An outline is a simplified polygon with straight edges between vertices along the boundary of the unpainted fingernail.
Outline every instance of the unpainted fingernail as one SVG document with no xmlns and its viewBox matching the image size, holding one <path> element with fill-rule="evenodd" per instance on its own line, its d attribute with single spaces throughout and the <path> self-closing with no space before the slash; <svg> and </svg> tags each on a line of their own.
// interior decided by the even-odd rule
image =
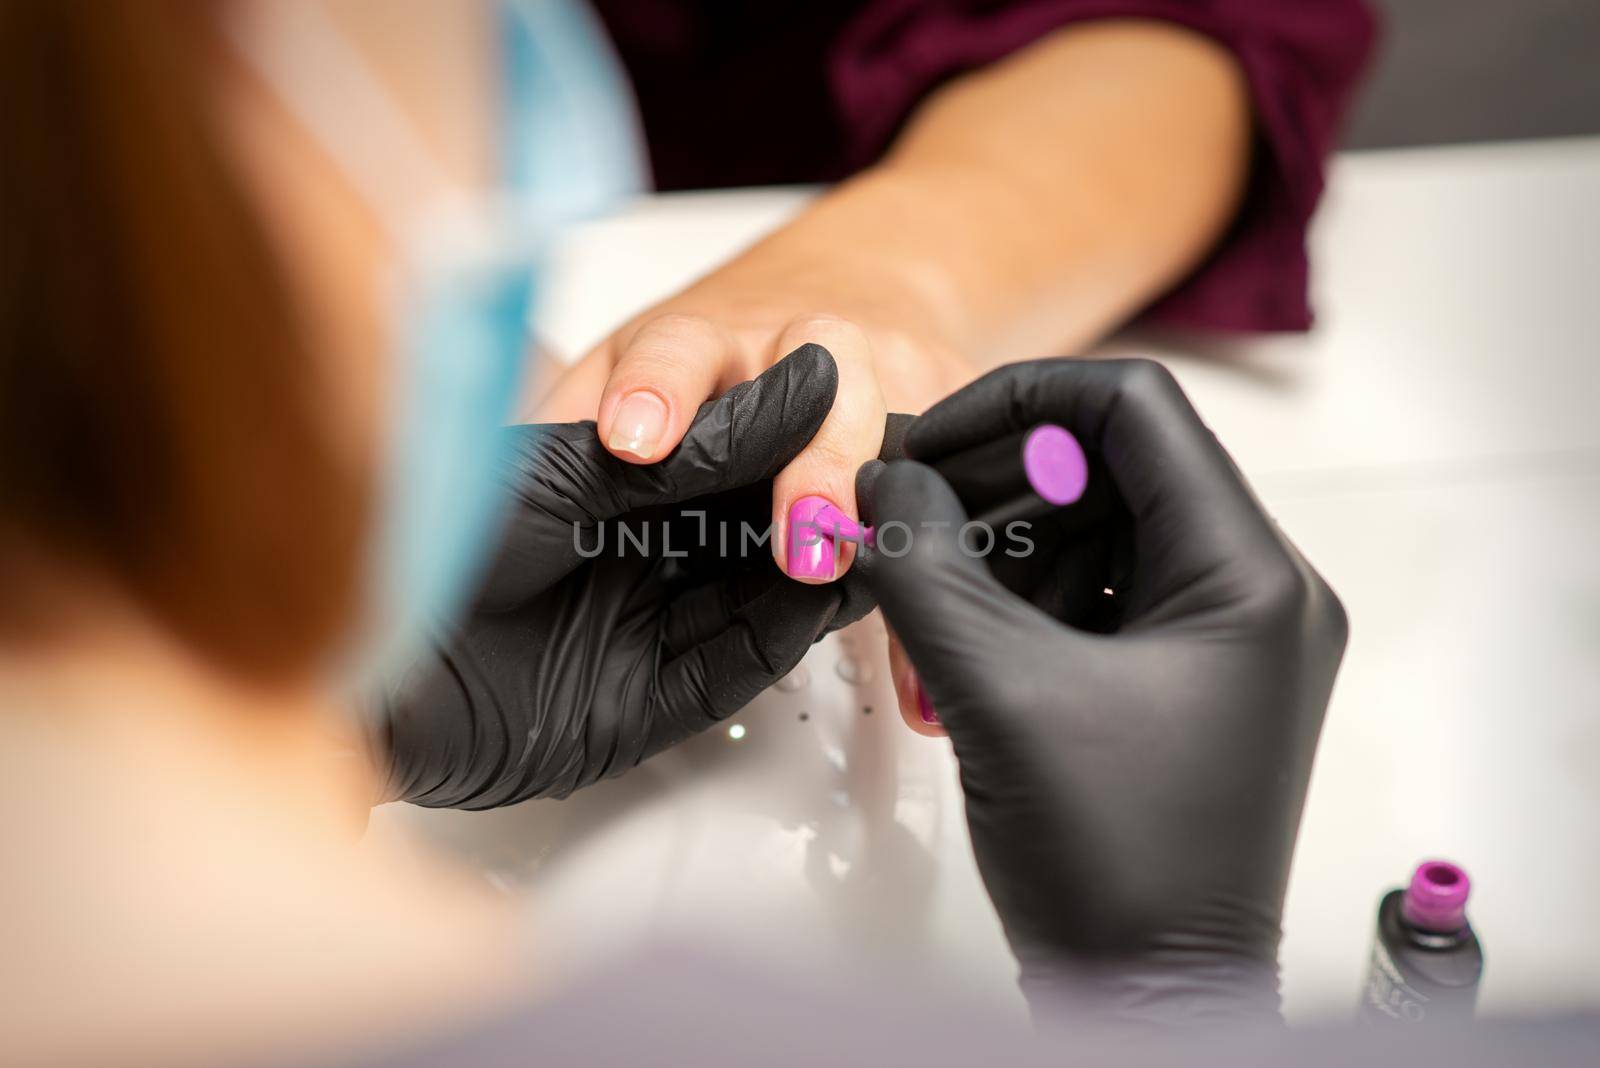
<svg viewBox="0 0 1600 1068">
<path fill-rule="evenodd" d="M 668 410 L 664 400 L 648 390 L 636 390 L 625 395 L 620 402 L 613 417 L 611 431 L 607 441 L 608 448 L 614 452 L 627 452 L 641 459 L 653 459 L 666 432 Z"/>
<path fill-rule="evenodd" d="M 787 571 L 792 578 L 831 581 L 835 576 L 836 555 L 832 533 L 819 518 L 824 511 L 835 507 L 826 498 L 814 495 L 800 498 L 789 507 L 788 526 Z"/>
</svg>

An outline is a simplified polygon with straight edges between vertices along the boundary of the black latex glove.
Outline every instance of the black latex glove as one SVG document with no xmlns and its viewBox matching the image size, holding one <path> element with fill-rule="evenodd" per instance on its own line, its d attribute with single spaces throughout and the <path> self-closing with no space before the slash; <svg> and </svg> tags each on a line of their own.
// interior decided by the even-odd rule
<svg viewBox="0 0 1600 1068">
<path fill-rule="evenodd" d="M 914 533 L 905 556 L 869 553 L 856 562 L 915 666 L 955 747 L 977 863 L 1021 967 L 1023 986 L 1033 1004 L 1131 1020 L 1173 1022 L 1210 1017 L 1275 1017 L 1278 1009 L 1276 960 L 1287 875 L 1319 731 L 1348 630 L 1339 600 L 1270 520 L 1168 372 L 1155 363 L 1057 361 L 1003 367 L 937 405 L 910 428 L 906 453 L 931 465 L 971 446 L 1050 421 L 1074 431 L 1092 461 L 1092 478 L 1110 479 L 1109 505 L 1096 520 L 1065 508 L 1036 525 L 1037 554 L 1005 563 L 1008 591 L 985 562 L 962 553 L 956 537 L 966 517 L 955 491 L 930 466 L 908 461 L 864 468 L 858 496 L 871 522 L 904 521 Z"/>
<path fill-rule="evenodd" d="M 646 467 L 622 462 L 601 447 L 592 422 L 507 428 L 518 439 L 511 471 L 515 500 L 497 556 L 473 611 L 386 693 L 377 710 L 374 746 L 387 770 L 386 797 L 434 807 L 488 808 L 542 796 L 562 797 L 603 777 L 615 775 L 729 716 L 794 667 L 817 638 L 864 615 L 873 605 L 856 580 L 816 586 L 791 581 L 774 564 L 769 543 L 754 540 L 768 529 L 772 478 L 808 443 L 830 410 L 838 380 L 834 360 L 821 346 L 808 345 L 701 409 L 680 445 L 661 462 Z M 620 540 L 620 527 L 650 540 L 644 550 Z"/>
</svg>

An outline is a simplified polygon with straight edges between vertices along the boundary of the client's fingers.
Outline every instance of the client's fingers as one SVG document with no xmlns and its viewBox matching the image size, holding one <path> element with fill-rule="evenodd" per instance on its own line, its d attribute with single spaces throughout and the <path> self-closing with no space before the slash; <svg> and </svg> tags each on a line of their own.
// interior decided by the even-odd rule
<svg viewBox="0 0 1600 1068">
<path fill-rule="evenodd" d="M 804 582 L 831 582 L 848 568 L 856 550 L 853 542 L 837 534 L 858 516 L 854 490 L 856 472 L 863 463 L 877 457 L 884 437 L 886 410 L 866 336 L 858 326 L 833 316 L 807 316 L 793 322 L 779 340 L 780 350 L 809 342 L 823 346 L 834 355 L 840 383 L 830 413 L 808 445 L 776 476 L 773 499 L 773 557 L 789 576 Z"/>
<path fill-rule="evenodd" d="M 519 411 L 521 421 L 528 423 L 558 423 L 577 422 L 592 418 L 598 407 L 604 386 L 609 376 L 614 356 L 612 346 L 608 343 L 593 350 L 575 364 L 563 369 L 557 369 L 552 362 L 547 370 L 553 377 L 545 391 Z"/>
<path fill-rule="evenodd" d="M 699 406 L 716 392 L 719 383 L 725 380 L 739 355 L 731 334 L 722 325 L 698 316 L 667 314 L 644 321 L 618 348 L 617 358 L 602 393 L 597 420 L 601 440 L 612 454 L 631 463 L 650 463 L 661 459 L 679 443 Z"/>
<path fill-rule="evenodd" d="M 602 541 L 596 528 L 633 510 L 710 495 L 771 478 L 810 442 L 830 410 L 837 382 L 834 360 L 824 348 L 805 345 L 750 382 L 742 383 L 703 406 L 677 448 L 660 464 L 642 465 L 624 462 L 605 450 L 589 424 L 559 424 L 506 428 L 516 438 L 505 477 L 512 483 L 514 503 L 504 525 L 501 543 L 479 604 L 492 610 L 512 606 L 580 563 Z"/>
<path fill-rule="evenodd" d="M 930 699 L 925 692 L 907 653 L 891 627 L 887 627 L 887 651 L 891 675 L 901 716 L 906 725 L 915 732 L 930 737 L 944 737 L 948 734 L 938 720 Z"/>
</svg>

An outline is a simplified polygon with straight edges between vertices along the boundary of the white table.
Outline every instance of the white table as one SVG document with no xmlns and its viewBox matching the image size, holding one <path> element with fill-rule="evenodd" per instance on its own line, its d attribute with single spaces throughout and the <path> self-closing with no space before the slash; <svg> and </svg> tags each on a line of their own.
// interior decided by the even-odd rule
<svg viewBox="0 0 1600 1068">
<path fill-rule="evenodd" d="M 1600 140 L 1357 154 L 1339 160 L 1313 237 L 1320 325 L 1308 336 L 1239 341 L 1132 334 L 1102 348 L 1166 359 L 1287 530 L 1346 600 L 1354 632 L 1321 745 L 1290 892 L 1282 960 L 1288 1012 L 1296 1020 L 1346 1013 L 1357 999 L 1377 896 L 1425 857 L 1443 855 L 1466 865 L 1476 884 L 1471 912 L 1488 948 L 1484 1008 L 1518 1012 L 1600 1001 L 1600 336 Z M 668 932 L 826 975 L 880 968 L 897 983 L 959 988 L 999 1004 L 1015 1004 L 1009 959 L 971 863 L 948 744 L 915 737 L 900 724 L 870 635 L 854 634 L 814 649 L 798 693 L 765 696 L 739 716 L 741 740 L 721 729 L 566 803 L 538 802 L 487 815 L 388 809 L 375 820 L 379 833 L 424 834 L 469 857 L 510 892 L 524 895 L 544 932 L 548 968 L 581 968 Z M 551 339 L 574 352 L 794 211 L 808 194 L 794 190 L 664 196 L 576 235 L 565 251 L 547 322 Z"/>
</svg>

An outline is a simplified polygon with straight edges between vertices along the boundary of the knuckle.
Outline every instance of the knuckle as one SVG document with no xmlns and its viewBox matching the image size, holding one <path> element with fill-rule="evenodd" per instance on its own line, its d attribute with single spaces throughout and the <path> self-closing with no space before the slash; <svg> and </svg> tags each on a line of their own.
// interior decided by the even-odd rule
<svg viewBox="0 0 1600 1068">
<path fill-rule="evenodd" d="M 648 344 L 633 348 L 618 366 L 619 376 L 625 380 L 635 378 L 657 379 L 677 374 L 694 361 L 694 357 L 681 349 L 667 344 Z"/>
<path fill-rule="evenodd" d="M 636 333 L 633 340 L 634 345 L 647 338 L 676 339 L 687 340 L 715 336 L 720 328 L 707 317 L 687 313 L 669 312 L 655 316 L 643 324 Z"/>
<path fill-rule="evenodd" d="M 695 385 L 697 377 L 691 371 L 694 361 L 672 352 L 646 352 L 630 358 L 618 367 L 605 386 L 605 404 L 637 392 L 648 392 L 669 405 L 683 404 L 690 413 L 704 398 Z"/>
<path fill-rule="evenodd" d="M 838 399 L 821 428 L 806 448 L 804 455 L 834 463 L 848 463 L 853 473 L 856 466 L 876 457 L 882 444 L 884 413 L 881 401 L 875 403 L 871 397 L 856 397 L 849 400 Z"/>
<path fill-rule="evenodd" d="M 1347 647 L 1350 633 L 1350 621 L 1348 611 L 1339 595 L 1319 575 L 1316 587 L 1316 598 L 1320 622 L 1331 644 L 1341 652 Z"/>
<path fill-rule="evenodd" d="M 848 455 L 862 454 L 863 460 L 877 454 L 883 436 L 886 407 L 881 390 L 875 379 L 868 378 L 842 385 L 827 419 L 818 437 L 819 441 L 841 448 Z"/>
<path fill-rule="evenodd" d="M 630 338 L 616 366 L 629 372 L 660 370 L 672 372 L 700 364 L 707 356 L 723 351 L 721 327 L 711 321 L 697 317 L 675 314 L 658 318 L 646 323 Z"/>
<path fill-rule="evenodd" d="M 867 344 L 867 337 L 862 328 L 852 321 L 836 314 L 820 311 L 807 313 L 794 317 L 785 331 L 785 337 L 797 343 L 815 342 L 831 349 L 837 344 L 848 355 L 855 351 L 864 350 Z M 835 352 L 836 359 L 841 354 Z"/>
<path fill-rule="evenodd" d="M 856 450 L 850 449 L 847 443 L 834 437 L 824 437 L 819 434 L 790 466 L 798 471 L 797 478 L 804 482 L 810 475 L 825 473 L 830 476 L 842 472 L 846 484 L 853 484 L 855 470 L 859 462 L 854 457 Z"/>
<path fill-rule="evenodd" d="M 1278 552 L 1272 557 L 1258 562 L 1241 590 L 1240 611 L 1245 619 L 1263 628 L 1276 629 L 1305 621 L 1312 606 L 1314 594 L 1313 583 L 1307 574 L 1287 552 Z"/>
<path fill-rule="evenodd" d="M 1124 398 L 1135 403 L 1152 407 L 1169 406 L 1175 403 L 1187 404 L 1186 397 L 1176 379 L 1168 368 L 1158 361 L 1142 358 L 1119 361 L 1118 374 L 1118 392 Z"/>
</svg>

